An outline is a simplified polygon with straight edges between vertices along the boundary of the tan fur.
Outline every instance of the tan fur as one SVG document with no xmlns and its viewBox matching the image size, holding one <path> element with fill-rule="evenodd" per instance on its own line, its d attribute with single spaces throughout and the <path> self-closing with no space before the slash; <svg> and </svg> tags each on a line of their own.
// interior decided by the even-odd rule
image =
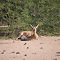
<svg viewBox="0 0 60 60">
<path fill-rule="evenodd" d="M 37 33 L 36 34 L 36 30 L 39 25 L 38 25 L 35 27 L 33 27 L 30 23 L 31 28 L 32 26 L 33 31 L 23 31 L 21 32 L 19 37 L 21 37 L 23 35 L 27 37 L 27 38 L 36 39 L 39 37 Z"/>
</svg>

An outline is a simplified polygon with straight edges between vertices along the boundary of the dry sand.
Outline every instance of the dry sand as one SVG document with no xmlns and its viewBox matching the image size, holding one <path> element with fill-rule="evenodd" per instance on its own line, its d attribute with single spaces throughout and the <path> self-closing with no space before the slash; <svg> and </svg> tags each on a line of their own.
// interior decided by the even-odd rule
<svg viewBox="0 0 60 60">
<path fill-rule="evenodd" d="M 14 41 L 14 44 L 12 39 L 8 40 L 0 40 L 0 60 L 60 60 L 60 37 L 56 37 L 52 36 L 53 37 L 49 36 L 41 36 L 38 40 L 24 41 L 19 41 L 21 40 L 17 41 Z"/>
</svg>

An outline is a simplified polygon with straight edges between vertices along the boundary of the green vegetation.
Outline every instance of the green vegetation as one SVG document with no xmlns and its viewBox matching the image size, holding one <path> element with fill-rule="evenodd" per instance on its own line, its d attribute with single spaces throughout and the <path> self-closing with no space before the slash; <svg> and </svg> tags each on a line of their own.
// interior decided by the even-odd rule
<svg viewBox="0 0 60 60">
<path fill-rule="evenodd" d="M 28 25 L 31 24 L 35 26 L 38 24 L 40 24 L 39 29 L 38 27 L 37 33 L 40 35 L 60 35 L 60 0 L 0 0 L 0 25 L 10 25 L 10 28 L 0 28 L 0 34 L 1 32 L 1 31 L 5 31 L 9 33 L 10 32 L 12 33 L 7 35 L 8 37 L 9 35 L 9 37 L 13 35 L 13 36 L 17 36 L 19 31 L 26 30 L 32 30 L 30 26 Z M 19 29 L 18 27 L 19 25 Z"/>
</svg>

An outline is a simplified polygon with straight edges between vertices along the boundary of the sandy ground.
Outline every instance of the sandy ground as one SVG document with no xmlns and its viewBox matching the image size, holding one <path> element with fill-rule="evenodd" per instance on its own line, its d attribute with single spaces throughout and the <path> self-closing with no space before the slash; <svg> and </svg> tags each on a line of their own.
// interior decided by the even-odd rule
<svg viewBox="0 0 60 60">
<path fill-rule="evenodd" d="M 14 43 L 12 39 L 8 40 L 0 40 L 0 60 L 60 60 L 60 37 L 56 37 L 52 36 L 54 37 L 46 36 L 41 36 L 38 40 L 24 41 L 19 41 L 21 40 L 17 41 L 14 40 Z"/>
</svg>

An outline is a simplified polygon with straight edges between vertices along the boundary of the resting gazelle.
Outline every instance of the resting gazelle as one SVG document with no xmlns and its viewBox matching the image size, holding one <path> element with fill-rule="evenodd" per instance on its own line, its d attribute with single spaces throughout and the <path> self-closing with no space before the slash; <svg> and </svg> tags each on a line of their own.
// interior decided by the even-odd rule
<svg viewBox="0 0 60 60">
<path fill-rule="evenodd" d="M 39 37 L 37 33 L 36 32 L 39 25 L 39 24 L 35 27 L 33 27 L 30 23 L 31 28 L 32 26 L 33 31 L 22 31 L 19 36 L 18 38 L 21 38 L 23 36 L 27 39 L 37 39 Z"/>
</svg>

